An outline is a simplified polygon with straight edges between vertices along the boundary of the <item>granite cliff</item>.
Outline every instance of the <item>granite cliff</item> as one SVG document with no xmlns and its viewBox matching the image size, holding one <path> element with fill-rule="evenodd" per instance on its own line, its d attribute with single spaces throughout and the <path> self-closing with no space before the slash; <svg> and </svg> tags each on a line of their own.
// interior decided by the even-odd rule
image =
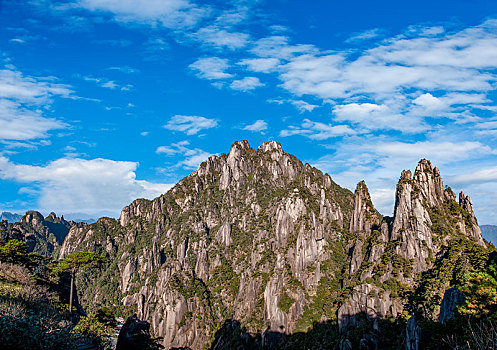
<svg viewBox="0 0 497 350">
<path fill-rule="evenodd" d="M 385 321 L 396 322 L 405 327 L 409 315 L 437 319 L 444 291 L 458 284 L 461 275 L 478 265 L 473 254 L 487 255 L 489 250 L 481 235 L 470 198 L 463 193 L 457 198 L 450 188 L 444 188 L 439 171 L 426 160 L 421 160 L 414 173 L 403 171 L 397 187 L 394 217 L 384 217 L 375 209 L 365 183 L 360 181 L 354 193 L 337 185 L 330 176 L 284 152 L 280 144 L 269 140 L 254 151 L 245 140 L 233 144 L 229 153 L 211 157 L 165 194 L 153 200 L 138 199 L 122 210 L 119 220 L 103 218 L 91 225 L 72 225 L 60 249 L 60 258 L 76 250 L 95 251 L 108 257 L 110 262 L 100 273 L 82 273 L 77 283 L 82 305 L 106 304 L 126 312 L 136 312 L 139 318 L 150 322 L 152 335 L 162 337 L 166 348 L 185 346 L 196 349 L 212 346 L 217 349 L 229 348 L 229 339 L 238 337 L 241 345 L 290 348 L 303 339 L 293 336 L 328 326 L 327 347 L 365 346 L 376 349 L 387 341 Z"/>
</svg>

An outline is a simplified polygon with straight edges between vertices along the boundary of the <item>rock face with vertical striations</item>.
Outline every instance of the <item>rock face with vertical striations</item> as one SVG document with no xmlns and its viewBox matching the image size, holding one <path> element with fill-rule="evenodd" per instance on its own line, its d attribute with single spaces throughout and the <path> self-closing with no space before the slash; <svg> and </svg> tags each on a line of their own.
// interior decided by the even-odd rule
<svg viewBox="0 0 497 350">
<path fill-rule="evenodd" d="M 422 159 L 417 166 L 413 176 L 410 170 L 402 171 L 397 187 L 393 218 L 386 217 L 382 218 L 367 204 L 369 196 L 364 183 L 358 183 L 354 200 L 354 209 L 350 229 L 353 238 L 349 244 L 351 254 L 349 275 L 344 280 L 344 286 L 351 285 L 351 297 L 342 304 L 338 311 L 338 321 L 341 331 L 347 333 L 348 326 L 356 326 L 388 316 L 396 317 L 408 306 L 411 312 L 416 310 L 416 305 L 408 305 L 410 297 L 415 297 L 435 306 L 425 316 L 436 319 L 440 308 L 439 302 L 444 292 L 453 282 L 449 268 L 455 271 L 460 268 L 466 270 L 471 268 L 470 260 L 475 251 L 485 252 L 486 245 L 482 238 L 472 207 L 471 200 L 461 192 L 458 203 L 455 195 L 449 187 L 445 189 L 438 169 L 433 167 L 428 160 Z M 418 326 L 411 326 L 414 321 L 410 321 L 406 328 L 411 336 L 418 334 Z"/>
<path fill-rule="evenodd" d="M 361 266 L 364 255 L 362 250 L 366 243 L 365 241 L 368 236 L 372 233 L 374 229 L 380 229 L 381 219 L 374 207 L 367 187 L 364 181 L 358 183 L 355 191 L 354 200 L 354 209 L 349 229 L 351 233 L 356 235 L 356 239 L 355 242 L 351 242 L 353 251 L 352 254 L 350 268 L 350 274 L 355 273 Z"/>
<path fill-rule="evenodd" d="M 403 171 L 397 188 L 394 218 L 384 217 L 375 210 L 365 182 L 359 183 L 354 194 L 336 184 L 329 176 L 283 151 L 281 145 L 273 141 L 265 142 L 255 151 L 246 141 L 233 143 L 229 153 L 211 157 L 165 194 L 153 200 L 138 199 L 122 210 L 119 220 L 103 218 L 93 224 L 72 227 L 61 248 L 60 257 L 78 250 L 94 251 L 107 256 L 110 262 L 102 271 L 82 274 L 78 281 L 82 305 L 106 304 L 137 313 L 138 318 L 149 321 L 153 337 L 162 337 L 165 348 L 186 346 L 199 350 L 207 344 L 231 344 L 227 337 L 230 332 L 242 334 L 248 345 L 251 335 L 259 334 L 254 343 L 274 346 L 292 341 L 291 334 L 307 330 L 323 322 L 332 322 L 347 337 L 349 328 L 371 322 L 378 329 L 380 319 L 399 316 L 405 308 L 407 295 L 421 285 L 417 272 L 432 271 L 454 239 L 462 239 L 485 250 L 469 198 L 462 193 L 458 204 L 451 189 L 444 189 L 439 172 L 428 160 L 421 160 L 413 176 L 410 171 Z M 370 334 L 364 334 L 363 343 L 376 344 L 377 340 Z M 343 347 L 359 345 L 352 340 L 342 340 Z"/>
</svg>

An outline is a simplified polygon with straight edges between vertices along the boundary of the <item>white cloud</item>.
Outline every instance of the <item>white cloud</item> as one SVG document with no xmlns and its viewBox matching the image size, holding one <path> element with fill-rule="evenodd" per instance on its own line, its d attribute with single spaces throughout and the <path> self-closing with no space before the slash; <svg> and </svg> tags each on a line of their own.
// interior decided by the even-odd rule
<svg viewBox="0 0 497 350">
<path fill-rule="evenodd" d="M 370 193 L 373 204 L 375 208 L 380 210 L 384 213 L 388 215 L 392 214 L 390 211 L 392 207 L 393 202 L 395 198 L 395 190 L 392 188 L 368 188 Z"/>
<path fill-rule="evenodd" d="M 217 57 L 209 57 L 207 58 L 201 58 L 196 61 L 189 66 L 191 69 L 197 72 L 197 76 L 201 78 L 210 80 L 223 79 L 229 78 L 233 76 L 232 74 L 224 72 L 229 68 L 228 60 Z"/>
<path fill-rule="evenodd" d="M 38 202 L 39 210 L 63 212 L 83 212 L 91 214 L 108 211 L 118 214 L 121 209 L 136 198 L 147 198 L 151 199 L 167 191 L 173 185 L 167 184 L 152 183 L 142 180 L 137 180 L 135 171 L 138 165 L 136 162 L 116 161 L 105 159 L 94 159 L 90 160 L 63 158 L 51 162 L 44 166 L 37 166 L 18 164 L 14 164 L 4 157 L 0 157 L 0 178 L 12 180 L 22 183 L 30 183 L 30 191 L 36 190 L 39 195 Z"/>
<path fill-rule="evenodd" d="M 489 168 L 483 169 L 476 171 L 472 171 L 469 173 L 465 173 L 457 175 L 450 177 L 451 182 L 459 185 L 468 184 L 476 184 L 493 182 L 497 183 L 497 167 L 494 166 Z"/>
<path fill-rule="evenodd" d="M 291 100 L 290 103 L 291 103 L 302 113 L 308 111 L 306 112 L 311 112 L 316 108 L 320 106 L 316 105 L 310 104 L 308 102 L 301 100 Z"/>
<path fill-rule="evenodd" d="M 112 89 L 116 89 L 118 86 L 114 81 L 110 80 L 106 82 L 101 84 L 102 87 Z"/>
<path fill-rule="evenodd" d="M 52 83 L 49 78 L 35 77 L 24 76 L 21 72 L 13 70 L 3 69 L 5 70 L 0 70 L 0 98 L 10 99 L 24 103 L 36 103 L 41 104 L 49 102 L 52 97 L 57 95 L 67 97 L 73 92 L 68 85 Z"/>
<path fill-rule="evenodd" d="M 195 135 L 200 131 L 204 129 L 209 129 L 217 126 L 218 124 L 216 120 L 203 117 L 199 116 L 194 116 L 174 115 L 163 127 L 168 130 L 179 131 L 186 133 L 188 135 Z"/>
<path fill-rule="evenodd" d="M 350 43 L 355 42 L 360 42 L 362 41 L 374 39 L 379 37 L 383 34 L 383 30 L 379 28 L 373 28 L 375 29 L 365 30 L 367 31 L 352 34 L 352 35 L 345 41 Z"/>
<path fill-rule="evenodd" d="M 299 95 L 310 94 L 325 98 L 342 98 L 360 94 L 367 94 L 374 96 L 396 93 L 400 90 L 406 89 L 462 91 L 488 91 L 497 78 L 485 69 L 495 69 L 497 65 L 497 21 L 492 20 L 476 27 L 470 28 L 451 34 L 442 33 L 436 36 L 407 38 L 402 36 L 388 40 L 384 43 L 365 51 L 355 59 L 348 58 L 346 52 L 298 55 L 282 68 L 283 72 L 281 76 L 285 88 Z"/>
<path fill-rule="evenodd" d="M 318 50 L 312 45 L 289 45 L 289 38 L 285 36 L 272 36 L 257 40 L 254 45 L 254 46 L 250 51 L 256 55 L 260 57 L 272 58 L 285 59 L 289 59 L 297 55 L 307 54 L 312 53 L 318 53 Z"/>
<path fill-rule="evenodd" d="M 422 158 L 429 158 L 434 164 L 443 165 L 452 162 L 456 159 L 459 161 L 465 159 L 469 159 L 473 157 L 486 155 L 495 153 L 490 147 L 479 142 L 473 141 L 452 142 L 446 141 L 442 142 L 436 141 L 398 142 L 378 142 L 371 146 L 364 146 L 365 149 L 373 149 L 376 155 L 380 155 L 386 159 L 382 163 L 393 162 L 400 158 L 404 164 L 408 160 L 413 163 Z"/>
<path fill-rule="evenodd" d="M 54 97 L 71 97 L 72 91 L 68 85 L 53 83 L 51 78 L 29 77 L 24 75 L 18 71 L 5 69 L 0 71 L 0 139 L 17 140 L 29 140 L 48 137 L 49 130 L 67 128 L 66 124 L 54 118 L 47 118 L 43 116 L 44 111 L 51 105 Z"/>
<path fill-rule="evenodd" d="M 343 68 L 345 57 L 341 54 L 334 54 L 323 56 L 316 56 L 308 54 L 304 54 L 294 58 L 289 62 L 279 67 L 282 73 L 279 76 L 283 82 L 282 86 L 287 90 L 299 96 L 306 94 L 316 96 L 322 98 L 343 98 L 348 96 L 346 84 L 341 81 L 344 73 Z"/>
<path fill-rule="evenodd" d="M 246 130 L 256 132 L 261 132 L 268 129 L 267 128 L 268 124 L 263 120 L 258 120 L 253 123 L 254 124 L 246 125 L 247 126 L 243 127 L 243 130 Z"/>
<path fill-rule="evenodd" d="M 442 109 L 446 107 L 442 101 L 438 98 L 429 93 L 426 93 L 421 95 L 412 101 L 415 104 L 426 108 L 432 110 Z"/>
<path fill-rule="evenodd" d="M 304 119 L 303 123 L 299 126 L 291 126 L 287 129 L 285 129 L 280 132 L 280 136 L 284 137 L 296 135 L 301 135 L 309 138 L 313 140 L 321 140 L 348 135 L 353 135 L 357 133 L 356 131 L 352 129 L 347 125 L 336 125 L 334 126 L 327 124 L 319 122 L 315 122 L 308 119 Z"/>
<path fill-rule="evenodd" d="M 0 99 L 0 139 L 9 140 L 30 140 L 49 137 L 48 132 L 52 130 L 66 128 L 68 125 L 53 118 L 46 118 L 42 116 L 40 111 L 26 109 L 20 104 L 7 100 Z"/>
<path fill-rule="evenodd" d="M 208 15 L 208 8 L 202 8 L 187 0 L 169 0 L 165 1 L 161 0 L 79 0 L 77 5 L 91 11 L 101 11 L 111 13 L 117 21 L 126 22 L 135 22 L 155 25 L 158 24 L 171 28 L 180 28 L 193 26 L 202 18 Z"/>
<path fill-rule="evenodd" d="M 473 69 L 478 68 L 495 68 L 497 57 L 497 20 L 491 19 L 478 26 L 468 28 L 458 32 L 446 35 L 441 35 L 425 37 L 426 36 L 394 40 L 389 45 L 381 46 L 371 51 L 374 55 L 387 61 L 402 64 L 421 66 L 448 66 Z M 446 34 L 442 31 L 434 34 Z"/>
<path fill-rule="evenodd" d="M 157 37 L 152 37 L 142 44 L 143 48 L 141 53 L 145 60 L 150 61 L 160 61 L 165 59 L 165 53 L 170 50 L 170 46 L 163 38 Z"/>
<path fill-rule="evenodd" d="M 91 43 L 101 45 L 106 45 L 126 47 L 132 45 L 133 43 L 132 41 L 124 39 L 102 39 L 98 40 L 92 40 Z"/>
<path fill-rule="evenodd" d="M 10 42 L 23 44 L 23 43 L 27 42 L 26 41 L 20 38 L 13 38 L 9 40 Z"/>
<path fill-rule="evenodd" d="M 389 106 L 385 105 L 380 105 L 369 103 L 363 103 L 361 104 L 355 103 L 334 106 L 333 113 L 335 116 L 335 120 L 344 122 L 345 121 L 360 125 L 369 130 L 391 129 L 406 132 L 418 132 L 426 130 L 429 127 L 423 123 L 420 119 L 414 117 L 410 117 L 391 110 Z"/>
<path fill-rule="evenodd" d="M 212 154 L 201 149 L 197 148 L 188 148 L 189 142 L 185 140 L 177 143 L 173 143 L 168 146 L 161 146 L 157 148 L 156 153 L 159 154 L 164 154 L 167 156 L 175 156 L 179 155 L 184 158 L 175 165 L 178 167 L 182 167 L 186 169 L 195 169 Z"/>
<path fill-rule="evenodd" d="M 268 99 L 267 102 L 276 104 L 281 105 L 285 103 L 289 103 L 296 107 L 300 113 L 308 112 L 312 112 L 315 108 L 321 107 L 318 105 L 314 105 L 302 100 L 282 99 Z"/>
<path fill-rule="evenodd" d="M 487 109 L 490 101 L 486 95 L 497 88 L 497 29 L 497 20 L 487 20 L 483 24 L 457 31 L 447 32 L 441 27 L 412 26 L 403 34 L 383 40 L 362 51 L 327 51 L 319 49 L 312 45 L 293 45 L 287 36 L 272 36 L 255 41 L 254 47 L 249 51 L 259 57 L 243 59 L 237 63 L 248 70 L 263 73 L 275 73 L 282 82 L 281 87 L 297 96 L 310 95 L 338 105 L 335 109 L 338 120 L 362 125 L 372 130 L 396 130 L 413 133 L 429 130 L 431 126 L 424 119 L 430 117 L 444 117 L 452 119 L 459 123 L 470 123 L 477 120 L 472 111 L 473 108 Z M 356 39 L 370 39 L 382 33 L 379 29 L 358 34 Z M 360 113 L 356 116 L 349 114 L 354 109 Z M 379 108 L 366 110 L 368 106 L 374 105 Z"/>
<path fill-rule="evenodd" d="M 82 79 L 89 82 L 93 82 L 100 86 L 100 87 L 107 88 L 113 90 L 119 89 L 119 90 L 123 91 L 127 91 L 134 87 L 133 86 L 129 84 L 125 85 L 121 85 L 112 80 L 110 80 L 106 78 L 100 78 L 89 76 L 83 76 Z"/>
<path fill-rule="evenodd" d="M 134 68 L 127 66 L 115 66 L 107 68 L 110 70 L 114 70 L 127 74 L 131 74 L 140 72 L 140 70 L 136 68 Z"/>
<path fill-rule="evenodd" d="M 244 91 L 248 91 L 253 90 L 258 87 L 264 86 L 264 84 L 260 82 L 258 78 L 254 77 L 245 77 L 242 79 L 233 81 L 230 85 L 230 88 L 236 90 Z"/>
<path fill-rule="evenodd" d="M 280 60 L 276 58 L 254 58 L 252 59 L 244 59 L 237 63 L 239 64 L 237 65 L 246 66 L 248 70 L 255 72 L 269 73 L 275 70 L 280 64 Z"/>
<path fill-rule="evenodd" d="M 225 48 L 232 50 L 239 49 L 247 45 L 251 37 L 247 34 L 238 32 L 229 32 L 224 29 L 219 28 L 215 26 L 208 26 L 201 29 L 192 35 L 197 40 L 201 42 L 206 45 L 215 47 L 220 49 Z"/>
<path fill-rule="evenodd" d="M 445 32 L 444 28 L 440 26 L 430 26 L 416 25 L 412 25 L 407 28 L 406 34 L 411 35 L 422 36 L 427 37 L 436 36 Z"/>
</svg>

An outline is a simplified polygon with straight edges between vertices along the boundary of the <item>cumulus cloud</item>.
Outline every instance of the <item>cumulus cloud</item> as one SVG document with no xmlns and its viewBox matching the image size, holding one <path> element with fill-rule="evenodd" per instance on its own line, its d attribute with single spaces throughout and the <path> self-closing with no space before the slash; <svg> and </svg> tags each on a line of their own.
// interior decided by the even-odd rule
<svg viewBox="0 0 497 350">
<path fill-rule="evenodd" d="M 167 156 L 181 156 L 184 158 L 175 165 L 178 167 L 182 167 L 185 169 L 195 169 L 212 154 L 201 149 L 197 148 L 192 148 L 186 147 L 190 144 L 187 140 L 176 143 L 173 143 L 168 146 L 161 146 L 156 149 L 156 154 L 163 154 Z"/>
<path fill-rule="evenodd" d="M 429 109 L 438 109 L 444 106 L 440 100 L 429 93 L 426 93 L 421 95 L 415 99 L 413 101 L 414 104 L 419 105 L 425 107 Z"/>
<path fill-rule="evenodd" d="M 218 124 L 216 120 L 203 117 L 199 116 L 195 116 L 175 115 L 163 126 L 166 129 L 174 131 L 180 131 L 185 133 L 188 135 L 195 135 L 200 131 L 205 129 L 209 129 L 217 126 Z"/>
<path fill-rule="evenodd" d="M 196 61 L 189 66 L 189 68 L 196 72 L 198 77 L 205 79 L 211 80 L 224 79 L 232 77 L 233 75 L 229 73 L 226 73 L 226 71 L 229 67 L 228 60 L 217 57 L 209 57 L 205 58 L 201 58 Z"/>
<path fill-rule="evenodd" d="M 29 184 L 28 188 L 39 196 L 38 202 L 39 210 L 65 212 L 82 212 L 90 214 L 97 214 L 103 211 L 107 211 L 117 214 L 126 205 L 137 198 L 147 198 L 151 199 L 167 191 L 173 185 L 169 184 L 153 183 L 142 180 L 137 180 L 135 172 L 138 166 L 137 162 L 117 161 L 101 158 L 89 160 L 74 158 L 62 158 L 51 162 L 43 166 L 36 166 L 12 163 L 9 159 L 0 156 L 0 178 Z"/>
<path fill-rule="evenodd" d="M 257 120 L 252 124 L 246 125 L 247 126 L 243 127 L 243 130 L 253 131 L 254 132 L 261 132 L 268 129 L 268 123 L 263 120 Z"/>
<path fill-rule="evenodd" d="M 230 88 L 234 90 L 247 91 L 253 90 L 258 87 L 264 86 L 264 84 L 260 82 L 258 78 L 256 77 L 243 77 L 245 78 L 239 80 L 235 80 L 230 84 Z"/>
</svg>

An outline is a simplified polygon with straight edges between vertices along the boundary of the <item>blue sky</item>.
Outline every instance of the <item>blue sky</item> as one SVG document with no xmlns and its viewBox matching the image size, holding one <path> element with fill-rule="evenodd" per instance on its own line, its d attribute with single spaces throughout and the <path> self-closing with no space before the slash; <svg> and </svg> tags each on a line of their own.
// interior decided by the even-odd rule
<svg viewBox="0 0 497 350">
<path fill-rule="evenodd" d="M 330 174 L 337 183 L 353 190 L 357 181 L 366 180 L 376 207 L 385 215 L 392 214 L 396 183 L 402 169 L 413 169 L 420 158 L 428 158 L 439 167 L 447 185 L 471 195 L 480 224 L 496 224 L 495 211 L 497 204 L 497 3 L 493 1 L 316 1 L 286 0 L 258 1 L 124 0 L 20 1 L 2 0 L 0 8 L 0 210 L 19 211 L 34 209 L 61 214 L 118 215 L 121 208 L 137 197 L 153 198 L 190 173 L 211 154 L 227 153 L 234 140 L 247 139 L 255 149 L 264 141 L 275 140 L 288 152 Z"/>
</svg>

